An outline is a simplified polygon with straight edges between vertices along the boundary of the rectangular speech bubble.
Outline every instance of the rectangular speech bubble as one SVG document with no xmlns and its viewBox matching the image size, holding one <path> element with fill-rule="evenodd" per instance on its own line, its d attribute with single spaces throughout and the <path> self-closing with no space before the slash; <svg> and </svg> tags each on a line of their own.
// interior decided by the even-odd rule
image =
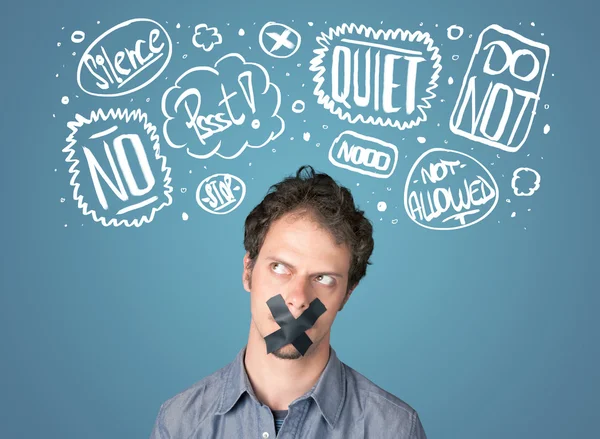
<svg viewBox="0 0 600 439">
<path fill-rule="evenodd" d="M 533 41 L 497 25 L 490 25 L 480 34 L 450 120 L 450 129 L 454 133 L 472 140 L 510 152 L 518 151 L 527 139 L 535 116 L 549 57 L 549 47 L 545 44 Z"/>
</svg>

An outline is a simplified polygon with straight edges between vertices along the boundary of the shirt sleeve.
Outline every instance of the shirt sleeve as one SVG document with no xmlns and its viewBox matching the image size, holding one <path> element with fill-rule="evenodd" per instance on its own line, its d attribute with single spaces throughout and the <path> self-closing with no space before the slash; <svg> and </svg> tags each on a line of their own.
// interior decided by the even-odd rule
<svg viewBox="0 0 600 439">
<path fill-rule="evenodd" d="M 154 426 L 151 434 L 150 439 L 171 439 L 172 437 L 168 431 L 164 423 L 164 403 L 160 408 L 154 424 Z"/>
<path fill-rule="evenodd" d="M 417 412 L 415 411 L 412 418 L 412 422 L 411 433 L 409 437 L 409 439 L 427 439 L 425 432 Z"/>
</svg>

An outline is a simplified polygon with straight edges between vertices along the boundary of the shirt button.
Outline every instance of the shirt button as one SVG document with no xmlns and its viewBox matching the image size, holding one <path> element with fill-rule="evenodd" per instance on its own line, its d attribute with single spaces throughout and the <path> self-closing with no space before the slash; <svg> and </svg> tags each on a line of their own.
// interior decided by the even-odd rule
<svg viewBox="0 0 600 439">
<path fill-rule="evenodd" d="M 268 439 L 269 437 L 269 433 L 267 432 L 263 432 L 262 436 L 264 439 Z"/>
</svg>

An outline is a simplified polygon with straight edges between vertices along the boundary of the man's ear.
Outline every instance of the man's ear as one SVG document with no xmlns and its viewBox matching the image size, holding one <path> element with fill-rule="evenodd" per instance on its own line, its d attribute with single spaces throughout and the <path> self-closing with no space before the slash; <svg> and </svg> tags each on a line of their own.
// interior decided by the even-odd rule
<svg viewBox="0 0 600 439">
<path fill-rule="evenodd" d="M 250 261 L 249 254 L 247 251 L 243 259 L 243 267 L 242 280 L 244 288 L 247 292 L 250 292 L 250 269 L 249 271 Z"/>
<path fill-rule="evenodd" d="M 339 308 L 338 312 L 342 310 L 348 300 L 349 300 L 350 296 L 354 290 L 358 285 L 358 283 L 357 283 L 350 289 L 348 291 L 345 296 L 343 301 Z"/>
</svg>

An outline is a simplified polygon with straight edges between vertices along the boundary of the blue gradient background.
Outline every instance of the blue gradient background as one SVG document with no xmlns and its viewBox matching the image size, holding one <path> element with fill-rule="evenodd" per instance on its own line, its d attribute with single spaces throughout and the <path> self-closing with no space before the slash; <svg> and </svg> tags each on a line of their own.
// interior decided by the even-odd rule
<svg viewBox="0 0 600 439">
<path fill-rule="evenodd" d="M 149 437 L 160 403 L 231 361 L 245 343 L 250 320 L 248 295 L 241 286 L 243 221 L 271 185 L 307 162 L 349 187 L 375 227 L 375 249 L 367 275 L 333 325 L 332 344 L 343 361 L 417 409 L 429 438 L 451 439 L 564 438 L 596 437 L 600 385 L 597 264 L 598 161 L 597 16 L 590 2 L 570 1 L 563 4 L 524 0 L 497 2 L 322 2 L 110 2 L 10 3 L 3 6 L 2 130 L 3 134 L 0 305 L 1 438 L 103 439 Z M 73 114 L 111 106 L 141 107 L 157 127 L 163 122 L 158 102 L 174 78 L 195 64 L 208 64 L 229 51 L 240 51 L 248 60 L 264 64 L 283 94 L 281 115 L 286 119 L 286 133 L 263 149 L 247 150 L 233 162 L 214 157 L 202 162 L 163 145 L 173 177 L 173 204 L 158 212 L 153 222 L 138 228 L 105 228 L 80 212 L 73 199 L 63 148 Z M 441 50 L 443 70 L 428 122 L 404 131 L 343 123 L 316 103 L 308 64 L 319 32 L 347 21 L 378 27 L 429 31 Z M 478 34 L 492 22 L 550 45 L 551 55 L 540 104 L 529 139 L 518 153 L 507 153 L 451 134 L 447 124 Z M 489 217 L 470 228 L 447 232 L 430 231 L 412 223 L 403 210 L 402 198 L 406 176 L 414 160 L 428 148 L 443 146 L 470 154 L 486 165 L 498 182 L 501 201 Z M 120 22 L 137 17 L 153 18 L 165 26 L 174 43 L 173 59 L 163 75 L 141 91 L 112 101 L 83 94 L 74 80 L 79 55 L 97 35 Z M 381 181 L 334 167 L 326 160 L 330 141 L 347 128 L 397 144 L 401 156 L 393 177 Z M 218 172 L 230 172 L 246 181 L 247 197 L 236 211 L 224 216 L 206 214 L 194 201 L 195 188 L 203 178 Z M 300 52 L 285 61 L 267 57 L 257 45 L 258 32 L 266 21 L 282 21 L 303 33 Z M 531 166 L 543 176 L 540 190 L 531 198 L 511 196 L 510 174 L 518 166 Z M 219 27 L 225 41 L 207 57 L 190 45 L 190 26 L 200 23 Z M 466 35 L 454 43 L 444 33 L 450 24 L 462 24 Z M 86 42 L 74 46 L 69 35 L 78 28 L 87 32 Z M 294 99 L 306 101 L 306 111 L 298 116 L 289 111 Z M 388 211 L 377 212 L 377 201 L 387 201 Z M 312 134 L 310 142 L 301 140 L 304 130 Z M 545 123 L 552 127 L 548 136 L 541 133 Z M 68 106 L 59 102 L 63 95 L 71 97 Z M 422 146 L 416 136 L 428 138 Z"/>
</svg>

